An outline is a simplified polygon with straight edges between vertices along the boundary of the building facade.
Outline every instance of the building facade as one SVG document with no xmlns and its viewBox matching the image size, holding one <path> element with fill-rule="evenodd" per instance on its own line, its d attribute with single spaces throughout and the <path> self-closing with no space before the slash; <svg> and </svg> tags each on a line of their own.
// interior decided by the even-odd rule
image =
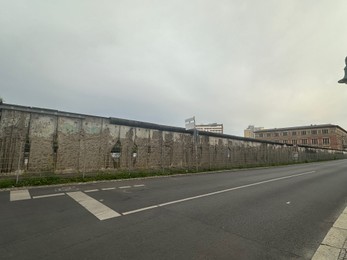
<svg viewBox="0 0 347 260">
<path fill-rule="evenodd" d="M 247 129 L 244 130 L 244 137 L 249 138 L 255 138 L 255 133 L 253 132 L 257 131 L 262 130 L 265 128 L 263 127 L 256 127 L 253 125 L 249 125 Z"/>
<path fill-rule="evenodd" d="M 258 130 L 254 132 L 255 134 L 255 138 L 259 140 L 271 141 L 279 143 L 284 143 L 288 144 L 309 146 L 316 147 L 320 147 L 332 149 L 343 150 L 347 150 L 347 131 L 339 126 L 331 124 L 324 124 L 320 125 L 300 126 L 297 127 L 279 128 Z"/>
<path fill-rule="evenodd" d="M 220 124 L 215 123 L 211 124 L 206 124 L 196 125 L 195 128 L 200 131 L 216 133 L 221 134 L 223 134 L 223 124 Z"/>
</svg>

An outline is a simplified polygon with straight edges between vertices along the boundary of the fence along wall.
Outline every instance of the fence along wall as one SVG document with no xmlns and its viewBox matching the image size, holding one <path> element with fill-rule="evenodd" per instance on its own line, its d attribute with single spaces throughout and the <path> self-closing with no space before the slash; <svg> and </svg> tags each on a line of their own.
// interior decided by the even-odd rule
<svg viewBox="0 0 347 260">
<path fill-rule="evenodd" d="M 69 113 L 52 110 L 11 105 L 1 103 L 0 136 L 0 175 L 19 173 L 36 173 L 47 172 L 62 173 L 91 172 L 107 170 L 140 170 L 177 169 L 197 170 L 222 169 L 247 166 L 279 164 L 285 163 L 346 158 L 346 152 L 334 150 L 320 149 L 305 147 L 297 147 L 232 136 L 200 132 L 196 139 L 192 132 L 179 128 L 114 118 L 108 118 Z"/>
</svg>

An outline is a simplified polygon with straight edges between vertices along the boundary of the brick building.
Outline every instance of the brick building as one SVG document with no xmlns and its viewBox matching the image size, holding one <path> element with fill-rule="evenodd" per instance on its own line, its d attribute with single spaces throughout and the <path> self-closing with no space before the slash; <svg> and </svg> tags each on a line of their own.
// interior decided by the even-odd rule
<svg viewBox="0 0 347 260">
<path fill-rule="evenodd" d="M 301 145 L 322 147 L 327 148 L 341 150 L 347 150 L 347 131 L 339 126 L 331 124 L 324 124 L 320 125 L 316 125 L 282 128 L 266 129 L 255 131 L 255 138 L 259 140 L 263 140 L 297 145 Z"/>
</svg>

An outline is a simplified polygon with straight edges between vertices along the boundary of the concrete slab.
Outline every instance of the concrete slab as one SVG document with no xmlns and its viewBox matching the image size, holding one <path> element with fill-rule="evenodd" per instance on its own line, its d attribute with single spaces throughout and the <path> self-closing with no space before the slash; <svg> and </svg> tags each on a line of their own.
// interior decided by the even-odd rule
<svg viewBox="0 0 347 260">
<path fill-rule="evenodd" d="M 322 243 L 323 245 L 327 245 L 332 247 L 341 248 L 342 248 L 346 240 L 347 236 L 347 230 L 338 228 L 332 227 L 324 239 Z"/>
<path fill-rule="evenodd" d="M 347 214 L 342 213 L 338 219 L 336 221 L 333 226 L 337 228 L 346 229 L 347 231 Z"/>
<path fill-rule="evenodd" d="M 332 247 L 325 245 L 321 245 L 316 252 L 312 258 L 312 260 L 337 260 L 339 256 L 340 252 L 340 249 Z"/>
</svg>

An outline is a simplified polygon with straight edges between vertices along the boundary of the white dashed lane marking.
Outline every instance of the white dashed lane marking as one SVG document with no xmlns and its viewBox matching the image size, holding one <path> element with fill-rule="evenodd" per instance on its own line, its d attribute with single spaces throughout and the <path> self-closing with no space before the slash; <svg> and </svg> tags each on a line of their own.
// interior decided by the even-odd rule
<svg viewBox="0 0 347 260">
<path fill-rule="evenodd" d="M 139 184 L 141 185 L 133 185 L 133 187 L 144 187 L 146 185 L 143 184 Z"/>
<path fill-rule="evenodd" d="M 51 194 L 32 196 L 31 197 L 29 190 L 25 189 L 21 190 L 16 190 L 10 191 L 10 201 L 16 201 L 23 200 L 36 199 L 53 197 L 66 195 L 64 194 L 67 194 L 63 192 Z M 129 186 L 113 187 L 109 187 L 97 189 L 92 189 L 83 191 L 86 193 L 89 193 L 101 191 L 106 191 L 119 189 L 123 189 L 136 188 L 145 187 L 145 185 L 143 184 L 140 184 L 136 185 Z M 69 188 L 60 188 L 59 191 L 65 191 L 63 190 L 69 191 L 72 189 L 68 187 Z"/>
<path fill-rule="evenodd" d="M 111 187 L 109 188 L 102 188 L 101 190 L 105 191 L 117 189 L 115 187 Z"/>
<path fill-rule="evenodd" d="M 31 199 L 31 197 L 29 192 L 26 188 L 25 190 L 16 190 L 10 191 L 10 201 L 14 201 L 25 200 Z"/>
<path fill-rule="evenodd" d="M 82 192 L 79 191 L 75 192 L 70 192 L 66 194 L 69 196 L 81 205 L 100 220 L 104 220 L 121 216 L 119 213 L 106 206 L 98 201 Z"/>
<path fill-rule="evenodd" d="M 62 196 L 67 195 L 77 202 L 95 216 L 100 220 L 104 220 L 121 216 L 123 215 L 108 207 L 102 203 L 104 199 L 97 200 L 87 195 L 86 193 L 89 193 L 101 191 L 107 191 L 119 189 L 124 189 L 144 187 L 144 184 L 140 184 L 136 185 L 117 187 L 108 187 L 97 189 L 93 189 L 85 190 L 84 192 L 80 191 L 70 191 L 71 189 L 75 189 L 75 187 L 71 188 L 70 187 L 64 188 L 60 188 L 59 191 L 65 190 L 70 192 L 64 192 L 49 194 L 31 196 L 28 189 L 10 191 L 10 201 L 28 200 L 33 199 L 38 199 L 54 197 Z M 141 209 L 137 211 L 141 211 L 145 209 Z"/>
<path fill-rule="evenodd" d="M 34 196 L 31 198 L 36 199 L 45 198 L 49 197 L 53 197 L 65 195 L 65 193 L 57 193 L 55 194 L 50 194 L 44 195 Z"/>
<path fill-rule="evenodd" d="M 131 188 L 131 186 L 123 186 L 119 187 L 119 189 L 124 189 Z"/>
<path fill-rule="evenodd" d="M 92 189 L 90 190 L 86 190 L 83 192 L 87 193 L 96 192 L 100 190 L 98 189 Z"/>
</svg>

